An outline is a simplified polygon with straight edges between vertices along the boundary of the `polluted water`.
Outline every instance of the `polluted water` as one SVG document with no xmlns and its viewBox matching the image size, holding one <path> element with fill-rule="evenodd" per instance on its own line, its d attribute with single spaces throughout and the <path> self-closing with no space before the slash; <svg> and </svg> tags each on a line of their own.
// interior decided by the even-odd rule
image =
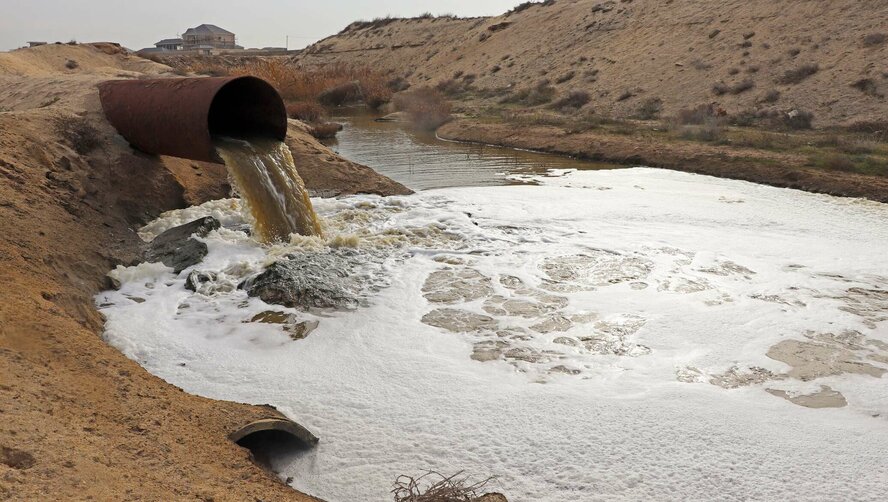
<svg viewBox="0 0 888 502">
<path fill-rule="evenodd" d="M 226 164 L 235 188 L 252 219 L 254 233 L 257 240 L 266 243 L 288 240 L 293 233 L 307 236 L 321 236 L 321 228 L 303 181 L 296 169 L 291 153 L 285 143 L 276 140 L 260 138 L 245 140 L 221 137 L 215 140 L 216 149 Z"/>
</svg>

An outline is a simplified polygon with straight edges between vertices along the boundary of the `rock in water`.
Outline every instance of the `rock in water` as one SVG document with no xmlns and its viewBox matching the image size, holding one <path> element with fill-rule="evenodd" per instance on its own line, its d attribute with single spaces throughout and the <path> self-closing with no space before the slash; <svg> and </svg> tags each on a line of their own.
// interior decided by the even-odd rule
<svg viewBox="0 0 888 502">
<path fill-rule="evenodd" d="M 205 217 L 186 224 L 167 230 L 155 238 L 150 244 L 144 255 L 145 262 L 161 262 L 165 265 L 173 268 L 177 274 L 183 270 L 200 262 L 208 253 L 207 245 L 192 237 L 196 235 L 202 237 L 221 226 L 219 221 L 212 217 Z"/>
<path fill-rule="evenodd" d="M 360 289 L 349 278 L 349 271 L 353 266 L 348 260 L 334 254 L 310 254 L 306 253 L 287 260 L 275 262 L 259 275 L 244 282 L 238 287 L 246 290 L 250 296 L 258 297 L 267 303 L 281 305 L 293 308 L 319 308 L 352 309 L 359 307 Z"/>
</svg>

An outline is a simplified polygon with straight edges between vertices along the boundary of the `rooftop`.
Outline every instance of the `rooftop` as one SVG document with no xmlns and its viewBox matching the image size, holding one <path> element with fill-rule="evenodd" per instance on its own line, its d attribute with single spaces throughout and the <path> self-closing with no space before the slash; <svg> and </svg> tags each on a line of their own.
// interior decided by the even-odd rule
<svg viewBox="0 0 888 502">
<path fill-rule="evenodd" d="M 183 34 L 186 35 L 211 34 L 230 35 L 234 35 L 234 34 L 217 26 L 210 24 L 203 24 L 194 28 L 190 28 Z"/>
</svg>

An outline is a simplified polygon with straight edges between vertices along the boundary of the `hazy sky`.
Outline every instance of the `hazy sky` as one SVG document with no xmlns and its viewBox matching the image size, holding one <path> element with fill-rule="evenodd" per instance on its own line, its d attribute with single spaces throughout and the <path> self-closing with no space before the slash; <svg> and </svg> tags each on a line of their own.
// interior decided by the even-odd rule
<svg viewBox="0 0 888 502">
<path fill-rule="evenodd" d="M 0 0 L 0 51 L 22 46 L 28 41 L 115 41 L 135 50 L 152 46 L 158 39 L 176 37 L 188 28 L 204 23 L 215 24 L 235 33 L 241 46 L 250 47 L 283 46 L 288 34 L 291 48 L 299 48 L 339 31 L 354 20 L 387 16 L 413 16 L 428 12 L 435 14 L 451 13 L 463 16 L 498 15 L 518 4 L 522 0 L 396 0 L 376 1 L 354 0 L 217 0 L 211 1 L 173 0 Z"/>
</svg>

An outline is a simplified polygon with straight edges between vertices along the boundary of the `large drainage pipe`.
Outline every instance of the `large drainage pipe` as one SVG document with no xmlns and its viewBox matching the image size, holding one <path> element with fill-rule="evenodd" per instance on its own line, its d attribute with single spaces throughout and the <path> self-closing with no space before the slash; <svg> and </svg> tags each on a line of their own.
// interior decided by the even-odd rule
<svg viewBox="0 0 888 502">
<path fill-rule="evenodd" d="M 113 80 L 99 84 L 101 104 L 108 120 L 131 145 L 145 153 L 167 155 L 208 162 L 221 162 L 213 143 L 213 136 L 226 136 L 238 138 L 267 137 L 284 141 L 287 129 L 287 117 L 284 103 L 275 89 L 265 81 L 255 77 L 234 77 L 156 79 L 150 80 Z"/>
</svg>

